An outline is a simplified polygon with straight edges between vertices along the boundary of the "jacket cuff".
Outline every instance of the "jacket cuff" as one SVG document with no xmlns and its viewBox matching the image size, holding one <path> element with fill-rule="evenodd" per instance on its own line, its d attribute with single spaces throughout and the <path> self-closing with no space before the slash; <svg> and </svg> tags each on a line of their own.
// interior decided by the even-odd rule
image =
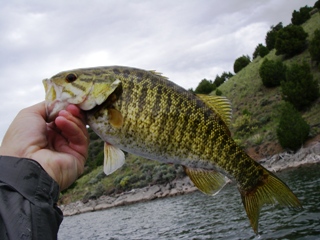
<svg viewBox="0 0 320 240">
<path fill-rule="evenodd" d="M 55 204 L 58 200 L 60 191 L 59 190 L 59 186 L 46 172 L 39 163 L 31 159 L 24 158 L 20 158 L 8 156 L 0 156 L 0 180 L 13 188 L 23 196 L 31 202 L 36 205 L 41 202 L 45 201 L 51 205 Z"/>
</svg>

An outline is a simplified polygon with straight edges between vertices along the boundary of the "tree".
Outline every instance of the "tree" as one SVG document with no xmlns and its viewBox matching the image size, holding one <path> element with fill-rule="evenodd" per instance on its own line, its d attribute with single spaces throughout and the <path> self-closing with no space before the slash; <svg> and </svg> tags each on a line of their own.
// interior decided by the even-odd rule
<svg viewBox="0 0 320 240">
<path fill-rule="evenodd" d="M 214 83 L 213 84 L 211 80 L 203 79 L 199 84 L 195 90 L 195 93 L 202 94 L 208 94 L 212 92 L 212 91 L 216 89 L 216 87 Z"/>
<path fill-rule="evenodd" d="M 320 0 L 316 1 L 318 2 L 315 2 L 314 7 L 315 8 L 316 8 L 320 9 Z"/>
<path fill-rule="evenodd" d="M 296 25 L 300 25 L 307 21 L 309 18 L 310 20 L 310 15 L 309 13 L 312 9 L 312 7 L 304 6 L 306 7 L 302 7 L 301 6 L 300 11 L 293 10 L 295 11 L 292 13 L 292 17 L 291 20 L 292 24 Z"/>
<path fill-rule="evenodd" d="M 309 50 L 311 57 L 312 60 L 318 63 L 320 63 L 320 29 L 316 29 L 318 30 L 315 30 L 313 39 L 310 41 L 309 46 Z"/>
<path fill-rule="evenodd" d="M 278 31 L 280 31 L 283 27 L 282 22 L 280 22 L 275 26 L 271 26 L 271 30 L 268 32 L 267 33 L 266 38 L 265 36 L 266 47 L 271 51 L 273 49 L 274 49 L 277 36 Z"/>
<path fill-rule="evenodd" d="M 268 87 L 272 87 L 279 86 L 281 81 L 284 81 L 286 76 L 286 68 L 282 61 L 276 61 L 265 59 L 261 65 L 259 69 L 259 74 L 261 78 L 264 85 L 264 86 Z"/>
<path fill-rule="evenodd" d="M 277 127 L 277 135 L 280 145 L 284 148 L 288 148 L 292 150 L 298 150 L 302 145 L 308 137 L 310 131 L 310 127 L 302 117 L 299 112 L 295 109 L 293 105 L 287 102 L 283 106 L 281 110 L 280 119 L 279 123 Z"/>
<path fill-rule="evenodd" d="M 267 47 L 260 43 L 256 48 L 253 54 L 253 59 L 254 59 L 259 56 L 262 57 L 266 56 L 269 52 L 269 49 Z"/>
<path fill-rule="evenodd" d="M 313 101 L 319 97 L 319 88 L 318 81 L 313 79 L 313 76 L 308 65 L 305 61 L 302 65 L 297 64 L 293 64 L 287 69 L 286 74 L 286 80 L 281 82 L 281 87 L 283 99 L 289 102 L 295 106 L 298 110 L 302 110 L 311 105 Z"/>
<path fill-rule="evenodd" d="M 234 76 L 231 72 L 223 72 L 221 76 L 223 78 L 226 80 L 227 80 Z"/>
<path fill-rule="evenodd" d="M 234 72 L 237 73 L 245 67 L 251 62 L 250 58 L 247 54 L 247 56 L 244 55 L 236 59 L 233 67 L 234 68 Z"/>
<path fill-rule="evenodd" d="M 291 25 L 289 25 L 279 31 L 277 35 L 275 46 L 276 50 L 276 55 L 286 54 L 286 57 L 292 57 L 298 54 L 305 50 L 307 46 L 307 42 L 306 39 L 308 35 L 303 29 L 301 26 Z"/>
<path fill-rule="evenodd" d="M 215 86 L 218 87 L 223 83 L 233 76 L 234 75 L 230 72 L 226 73 L 228 72 L 223 72 L 221 76 L 221 78 L 218 74 L 216 77 L 214 81 Z"/>
</svg>

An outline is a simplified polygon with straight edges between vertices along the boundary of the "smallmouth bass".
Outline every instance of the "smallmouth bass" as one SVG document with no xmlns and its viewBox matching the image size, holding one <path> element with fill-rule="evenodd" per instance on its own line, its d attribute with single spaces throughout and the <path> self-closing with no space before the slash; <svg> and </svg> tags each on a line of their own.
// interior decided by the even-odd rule
<svg viewBox="0 0 320 240">
<path fill-rule="evenodd" d="M 180 87 L 154 71 L 147 71 L 140 69 L 118 66 L 111 66 L 65 71 L 43 81 L 46 93 L 46 104 L 48 121 L 54 120 L 60 110 L 64 109 L 69 104 L 75 104 L 85 111 L 88 125 L 105 141 L 104 154 L 104 172 L 109 175 L 123 165 L 125 160 L 124 154 L 120 149 L 146 158 L 163 162 L 183 165 L 185 171 L 197 188 L 206 194 L 213 195 L 218 193 L 225 185 L 229 178 L 236 180 L 244 207 L 254 232 L 258 234 L 258 220 L 261 207 L 265 204 L 273 204 L 277 202 L 284 206 L 301 208 L 301 204 L 286 184 L 247 155 L 232 139 L 228 126 L 231 120 L 231 106 L 226 98 L 201 95 L 197 96 Z"/>
</svg>

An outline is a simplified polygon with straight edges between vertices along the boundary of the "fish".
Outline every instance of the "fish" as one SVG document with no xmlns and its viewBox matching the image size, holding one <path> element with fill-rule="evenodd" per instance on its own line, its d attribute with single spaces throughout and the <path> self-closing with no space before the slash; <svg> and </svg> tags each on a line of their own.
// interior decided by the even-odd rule
<svg viewBox="0 0 320 240">
<path fill-rule="evenodd" d="M 302 208 L 300 201 L 285 183 L 250 157 L 246 153 L 231 137 L 230 127 L 232 112 L 231 105 L 227 98 L 221 96 L 197 95 L 177 85 L 158 72 L 123 66 L 108 66 L 104 67 L 83 68 L 61 72 L 43 81 L 48 122 L 53 121 L 60 110 L 64 109 L 69 104 L 75 104 L 85 112 L 87 124 L 104 142 L 104 172 L 108 175 L 120 168 L 125 162 L 125 151 L 148 159 L 170 164 L 177 164 L 182 165 L 186 173 L 197 188 L 204 193 L 210 195 L 215 195 L 231 180 L 236 182 L 247 215 L 253 231 L 258 235 L 258 223 L 260 211 L 264 204 L 278 204 L 292 208 Z"/>
</svg>

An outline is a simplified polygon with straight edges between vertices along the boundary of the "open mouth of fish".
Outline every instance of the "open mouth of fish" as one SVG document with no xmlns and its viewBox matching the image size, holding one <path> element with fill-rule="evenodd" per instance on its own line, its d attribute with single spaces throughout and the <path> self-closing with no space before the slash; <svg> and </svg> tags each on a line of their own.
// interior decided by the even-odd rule
<svg viewBox="0 0 320 240">
<path fill-rule="evenodd" d="M 46 107 L 47 122 L 51 122 L 55 120 L 55 119 L 58 115 L 60 111 L 64 109 L 70 104 L 74 104 L 80 107 L 81 109 L 90 114 L 93 114 L 97 112 L 101 109 L 104 108 L 111 109 L 115 109 L 114 104 L 115 103 L 119 100 L 121 96 L 123 91 L 122 85 L 120 82 L 119 84 L 109 96 L 100 104 L 92 103 L 92 107 L 84 109 L 82 108 L 81 104 L 82 104 L 88 100 L 88 96 L 87 96 L 79 103 L 75 103 L 60 99 L 61 97 L 56 96 L 57 92 L 61 92 L 61 89 L 59 89 L 59 86 L 53 85 L 48 79 L 43 81 L 44 87 L 45 85 L 46 95 L 46 99 L 45 103 Z"/>
</svg>

